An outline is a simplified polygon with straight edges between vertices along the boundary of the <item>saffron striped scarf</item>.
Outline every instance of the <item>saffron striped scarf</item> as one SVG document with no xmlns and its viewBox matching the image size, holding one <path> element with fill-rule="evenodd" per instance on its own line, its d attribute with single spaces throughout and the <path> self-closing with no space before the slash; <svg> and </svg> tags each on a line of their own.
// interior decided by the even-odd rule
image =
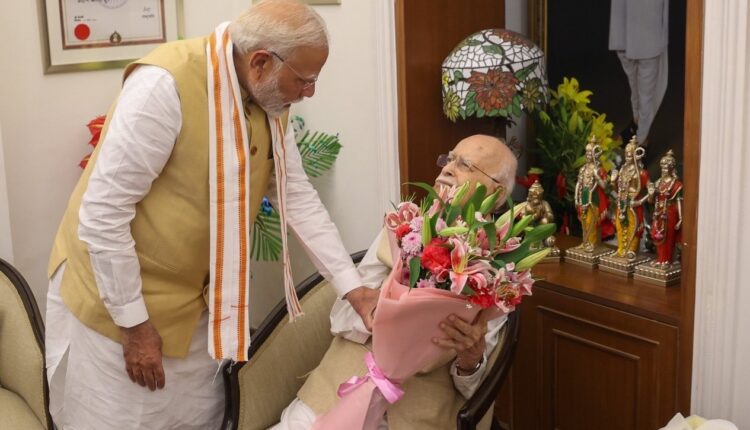
<svg viewBox="0 0 750 430">
<path fill-rule="evenodd" d="M 209 126 L 210 236 L 211 243 L 210 262 L 208 352 L 215 359 L 247 360 L 247 350 L 250 344 L 249 294 L 250 282 L 250 264 L 249 251 L 251 226 L 249 201 L 250 183 L 249 142 L 240 89 L 233 62 L 233 46 L 227 30 L 228 23 L 221 23 L 210 37 L 207 46 L 207 83 Z M 269 117 L 276 179 L 283 251 L 284 286 L 288 311 L 292 320 L 302 313 L 293 283 L 288 250 L 286 216 L 286 152 L 285 131 L 280 119 Z"/>
</svg>

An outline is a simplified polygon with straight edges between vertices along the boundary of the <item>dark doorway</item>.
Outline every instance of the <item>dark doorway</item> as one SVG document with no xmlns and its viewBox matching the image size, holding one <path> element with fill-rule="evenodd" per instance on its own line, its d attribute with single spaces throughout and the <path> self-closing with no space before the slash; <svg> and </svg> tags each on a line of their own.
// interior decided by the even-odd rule
<svg viewBox="0 0 750 430">
<path fill-rule="evenodd" d="M 566 77 L 575 77 L 579 81 L 581 88 L 593 91 L 591 108 L 607 115 L 608 120 L 614 123 L 615 136 L 629 124 L 632 118 L 628 81 L 615 52 L 608 50 L 610 10 L 610 1 L 594 0 L 555 0 L 547 2 L 548 12 L 547 45 L 548 65 L 548 75 L 551 88 L 555 88 Z M 686 4 L 680 0 L 672 0 L 669 4 L 669 73 L 667 90 L 649 134 L 649 144 L 645 160 L 652 178 L 658 176 L 658 160 L 668 149 L 672 149 L 680 163 L 683 158 L 683 129 L 684 105 Z"/>
</svg>

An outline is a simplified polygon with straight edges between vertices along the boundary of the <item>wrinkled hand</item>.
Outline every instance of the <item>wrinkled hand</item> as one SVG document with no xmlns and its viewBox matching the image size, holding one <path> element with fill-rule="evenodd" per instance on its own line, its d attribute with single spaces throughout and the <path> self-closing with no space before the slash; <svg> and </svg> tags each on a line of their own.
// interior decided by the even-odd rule
<svg viewBox="0 0 750 430">
<path fill-rule="evenodd" d="M 440 327 L 449 338 L 433 338 L 433 342 L 442 347 L 455 350 L 457 355 L 457 364 L 459 371 L 470 372 L 475 368 L 482 358 L 486 347 L 485 336 L 487 332 L 487 321 L 486 314 L 483 310 L 478 315 L 474 323 L 470 323 L 453 314 L 449 315 L 444 321 L 440 323 Z"/>
<path fill-rule="evenodd" d="M 162 361 L 162 339 L 153 325 L 148 320 L 131 328 L 121 328 L 123 351 L 127 373 L 132 381 L 153 391 L 157 388 L 162 389 L 165 384 L 165 376 Z"/>
<path fill-rule="evenodd" d="M 374 316 L 374 312 L 379 298 L 379 290 L 362 286 L 348 292 L 345 297 L 360 316 L 367 330 L 371 331 Z"/>
</svg>

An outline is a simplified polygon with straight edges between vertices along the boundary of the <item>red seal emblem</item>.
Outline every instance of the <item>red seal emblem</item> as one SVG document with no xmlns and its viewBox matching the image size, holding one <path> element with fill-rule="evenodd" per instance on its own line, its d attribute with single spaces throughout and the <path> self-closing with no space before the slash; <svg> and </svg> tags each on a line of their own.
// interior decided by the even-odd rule
<svg viewBox="0 0 750 430">
<path fill-rule="evenodd" d="M 79 40 L 85 40 L 89 37 L 91 32 L 89 26 L 85 24 L 79 24 L 74 28 L 74 33 L 75 37 Z"/>
</svg>

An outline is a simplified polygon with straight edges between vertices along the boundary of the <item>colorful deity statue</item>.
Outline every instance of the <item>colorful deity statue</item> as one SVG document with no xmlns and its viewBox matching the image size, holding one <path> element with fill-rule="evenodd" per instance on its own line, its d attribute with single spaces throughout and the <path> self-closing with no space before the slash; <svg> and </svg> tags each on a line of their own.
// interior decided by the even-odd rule
<svg viewBox="0 0 750 430">
<path fill-rule="evenodd" d="M 648 191 L 649 177 L 640 160 L 645 152 L 644 148 L 638 146 L 634 136 L 625 148 L 625 160 L 619 171 L 615 169 L 612 170 L 610 179 L 615 189 L 616 200 L 615 217 L 615 224 L 618 246 L 614 256 L 622 258 L 635 259 L 644 229 L 644 209 L 643 204 L 649 197 Z"/>
<path fill-rule="evenodd" d="M 597 139 L 593 134 L 585 148 L 586 163 L 580 168 L 574 194 L 574 200 L 578 216 L 582 226 L 582 244 L 578 247 L 587 252 L 592 252 L 601 244 L 601 222 L 605 219 L 608 205 L 608 201 L 606 193 L 607 181 L 607 175 L 599 160 L 602 150 L 597 143 Z"/>
<path fill-rule="evenodd" d="M 666 155 L 661 158 L 660 162 L 661 176 L 649 189 L 649 199 L 654 205 L 651 223 L 651 237 L 656 248 L 656 258 L 652 265 L 668 265 L 672 263 L 675 246 L 679 242 L 682 222 L 682 183 L 678 178 L 675 172 L 676 162 L 673 151 L 669 150 Z"/>
</svg>

